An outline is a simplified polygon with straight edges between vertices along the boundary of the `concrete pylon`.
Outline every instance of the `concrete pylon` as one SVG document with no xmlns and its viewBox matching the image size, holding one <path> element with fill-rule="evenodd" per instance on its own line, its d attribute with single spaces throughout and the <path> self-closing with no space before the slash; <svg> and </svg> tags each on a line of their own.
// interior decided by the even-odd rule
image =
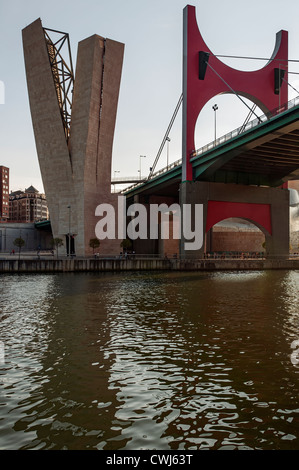
<svg viewBox="0 0 299 470">
<path fill-rule="evenodd" d="M 180 189 L 180 200 L 181 206 L 188 203 L 192 209 L 192 221 L 191 219 L 192 230 L 194 230 L 194 208 L 197 203 L 203 205 L 203 238 L 204 242 L 200 249 L 192 251 L 185 249 L 186 240 L 182 236 L 181 243 L 181 249 L 180 253 L 183 258 L 199 258 L 203 257 L 205 253 L 210 251 L 208 235 L 209 231 L 216 223 L 229 218 L 238 218 L 245 219 L 258 227 L 265 235 L 267 257 L 282 258 L 288 257 L 289 253 L 289 190 L 280 188 L 261 187 L 242 185 L 196 181 L 182 183 Z"/>
<path fill-rule="evenodd" d="M 95 237 L 95 227 L 98 220 L 95 216 L 95 209 L 99 204 L 108 203 L 116 207 L 117 196 L 111 194 L 111 161 L 124 51 L 124 44 L 95 35 L 80 42 L 78 48 L 73 94 L 69 137 L 66 138 L 62 116 L 49 57 L 42 21 L 38 19 L 22 30 L 25 65 L 30 107 L 37 151 L 43 182 L 48 204 L 52 229 L 54 238 L 59 237 L 65 241 L 70 232 L 74 236 L 76 256 L 85 256 L 92 253 L 89 243 L 90 239 Z M 120 249 L 120 240 L 101 240 L 100 252 L 104 254 L 118 254 Z"/>
</svg>

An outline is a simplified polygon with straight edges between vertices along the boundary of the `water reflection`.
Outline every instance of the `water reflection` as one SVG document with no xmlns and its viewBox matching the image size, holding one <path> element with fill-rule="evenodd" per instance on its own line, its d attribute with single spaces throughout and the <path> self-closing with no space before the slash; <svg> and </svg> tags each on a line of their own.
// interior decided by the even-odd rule
<svg viewBox="0 0 299 470">
<path fill-rule="evenodd" d="M 290 362 L 291 342 L 299 337 L 298 288 L 299 272 L 271 271 L 234 273 L 129 273 L 121 275 L 72 274 L 48 276 L 2 276 L 0 287 L 0 338 L 6 346 L 6 361 L 0 372 L 0 448 L 5 449 L 270 449 L 298 449 L 298 367 Z"/>
</svg>

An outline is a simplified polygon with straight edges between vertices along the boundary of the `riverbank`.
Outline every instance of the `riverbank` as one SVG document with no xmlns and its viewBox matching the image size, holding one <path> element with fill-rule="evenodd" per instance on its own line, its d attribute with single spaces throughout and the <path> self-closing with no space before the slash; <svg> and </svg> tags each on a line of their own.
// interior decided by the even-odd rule
<svg viewBox="0 0 299 470">
<path fill-rule="evenodd" d="M 111 272 L 134 271 L 212 271 L 237 270 L 262 270 L 281 269 L 294 270 L 299 269 L 299 259 L 214 259 L 210 260 L 204 259 L 193 260 L 167 259 L 154 258 L 150 259 L 145 258 L 125 259 L 95 259 L 91 258 L 81 259 L 72 258 L 74 259 L 19 259 L 0 260 L 0 273 L 46 273 L 69 272 Z"/>
</svg>

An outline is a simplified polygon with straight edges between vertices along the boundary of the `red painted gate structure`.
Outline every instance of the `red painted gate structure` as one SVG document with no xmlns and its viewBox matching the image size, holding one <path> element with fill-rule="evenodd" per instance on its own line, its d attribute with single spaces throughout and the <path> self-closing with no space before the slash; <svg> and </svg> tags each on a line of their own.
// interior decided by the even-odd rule
<svg viewBox="0 0 299 470">
<path fill-rule="evenodd" d="M 231 68 L 222 62 L 213 54 L 205 43 L 198 28 L 195 7 L 188 5 L 184 10 L 183 78 L 183 158 L 182 181 L 192 181 L 192 167 L 190 159 L 195 149 L 195 141 L 194 136 L 197 119 L 200 112 L 206 103 L 213 97 L 219 94 L 234 92 L 249 99 L 259 106 L 265 114 L 270 111 L 288 102 L 287 80 L 288 60 L 288 32 L 282 31 L 277 33 L 274 51 L 270 60 L 262 69 L 255 71 L 242 71 Z M 208 53 L 208 60 L 203 59 L 203 68 L 207 68 L 200 80 L 200 53 Z M 275 87 L 275 75 L 277 71 L 281 78 L 279 87 Z"/>
<path fill-rule="evenodd" d="M 204 106 L 210 99 L 219 94 L 234 93 L 250 100 L 254 103 L 265 113 L 274 113 L 288 101 L 288 32 L 283 30 L 277 33 L 274 51 L 268 63 L 258 71 L 242 71 L 231 68 L 219 60 L 211 51 L 205 43 L 199 30 L 196 17 L 196 10 L 194 6 L 187 5 L 184 10 L 183 77 L 183 124 L 181 201 L 186 203 L 192 200 L 194 191 L 191 185 L 203 187 L 204 183 L 193 181 L 192 166 L 190 159 L 194 154 L 195 148 L 195 129 L 198 116 Z M 208 195 L 206 201 L 206 215 L 205 228 L 206 233 L 218 222 L 227 218 L 243 218 L 253 222 L 271 239 L 268 243 L 273 253 L 284 252 L 288 251 L 288 234 L 289 227 L 285 227 L 281 234 L 280 215 L 274 208 L 275 204 L 279 204 L 279 211 L 282 215 L 283 224 L 288 223 L 288 213 L 287 194 L 276 193 L 274 204 L 265 204 L 264 189 L 256 187 L 255 191 L 254 202 L 258 201 L 261 193 L 260 203 L 253 203 L 251 196 L 244 200 L 244 186 L 240 186 L 237 193 L 230 185 L 222 184 L 219 200 L 212 200 Z M 230 191 L 234 191 L 234 201 L 230 200 L 229 195 Z M 275 189 L 268 188 L 271 195 Z M 210 188 L 218 183 L 209 183 Z"/>
</svg>

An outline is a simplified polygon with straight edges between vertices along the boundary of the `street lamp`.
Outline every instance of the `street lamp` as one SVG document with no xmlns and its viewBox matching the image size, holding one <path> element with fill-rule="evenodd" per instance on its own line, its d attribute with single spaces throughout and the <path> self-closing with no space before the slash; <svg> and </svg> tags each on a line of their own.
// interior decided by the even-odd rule
<svg viewBox="0 0 299 470">
<path fill-rule="evenodd" d="M 167 169 L 168 171 L 169 161 L 169 142 L 172 140 L 168 137 L 166 138 L 167 144 Z"/>
<path fill-rule="evenodd" d="M 68 251 L 67 255 L 70 256 L 71 254 L 71 205 L 68 205 L 67 207 L 69 210 L 69 225 L 68 242 Z"/>
<path fill-rule="evenodd" d="M 215 135 L 214 140 L 216 146 L 216 112 L 218 109 L 218 105 L 216 104 L 211 108 L 214 110 L 215 114 Z"/>
<path fill-rule="evenodd" d="M 140 177 L 140 181 L 142 179 L 141 174 L 141 158 L 146 158 L 146 156 L 142 155 L 140 155 L 140 171 L 139 169 Z"/>
<path fill-rule="evenodd" d="M 114 170 L 114 177 L 115 179 L 115 174 L 118 173 L 120 173 L 120 171 L 116 170 Z M 115 191 L 115 182 L 114 184 L 114 193 Z"/>
</svg>

